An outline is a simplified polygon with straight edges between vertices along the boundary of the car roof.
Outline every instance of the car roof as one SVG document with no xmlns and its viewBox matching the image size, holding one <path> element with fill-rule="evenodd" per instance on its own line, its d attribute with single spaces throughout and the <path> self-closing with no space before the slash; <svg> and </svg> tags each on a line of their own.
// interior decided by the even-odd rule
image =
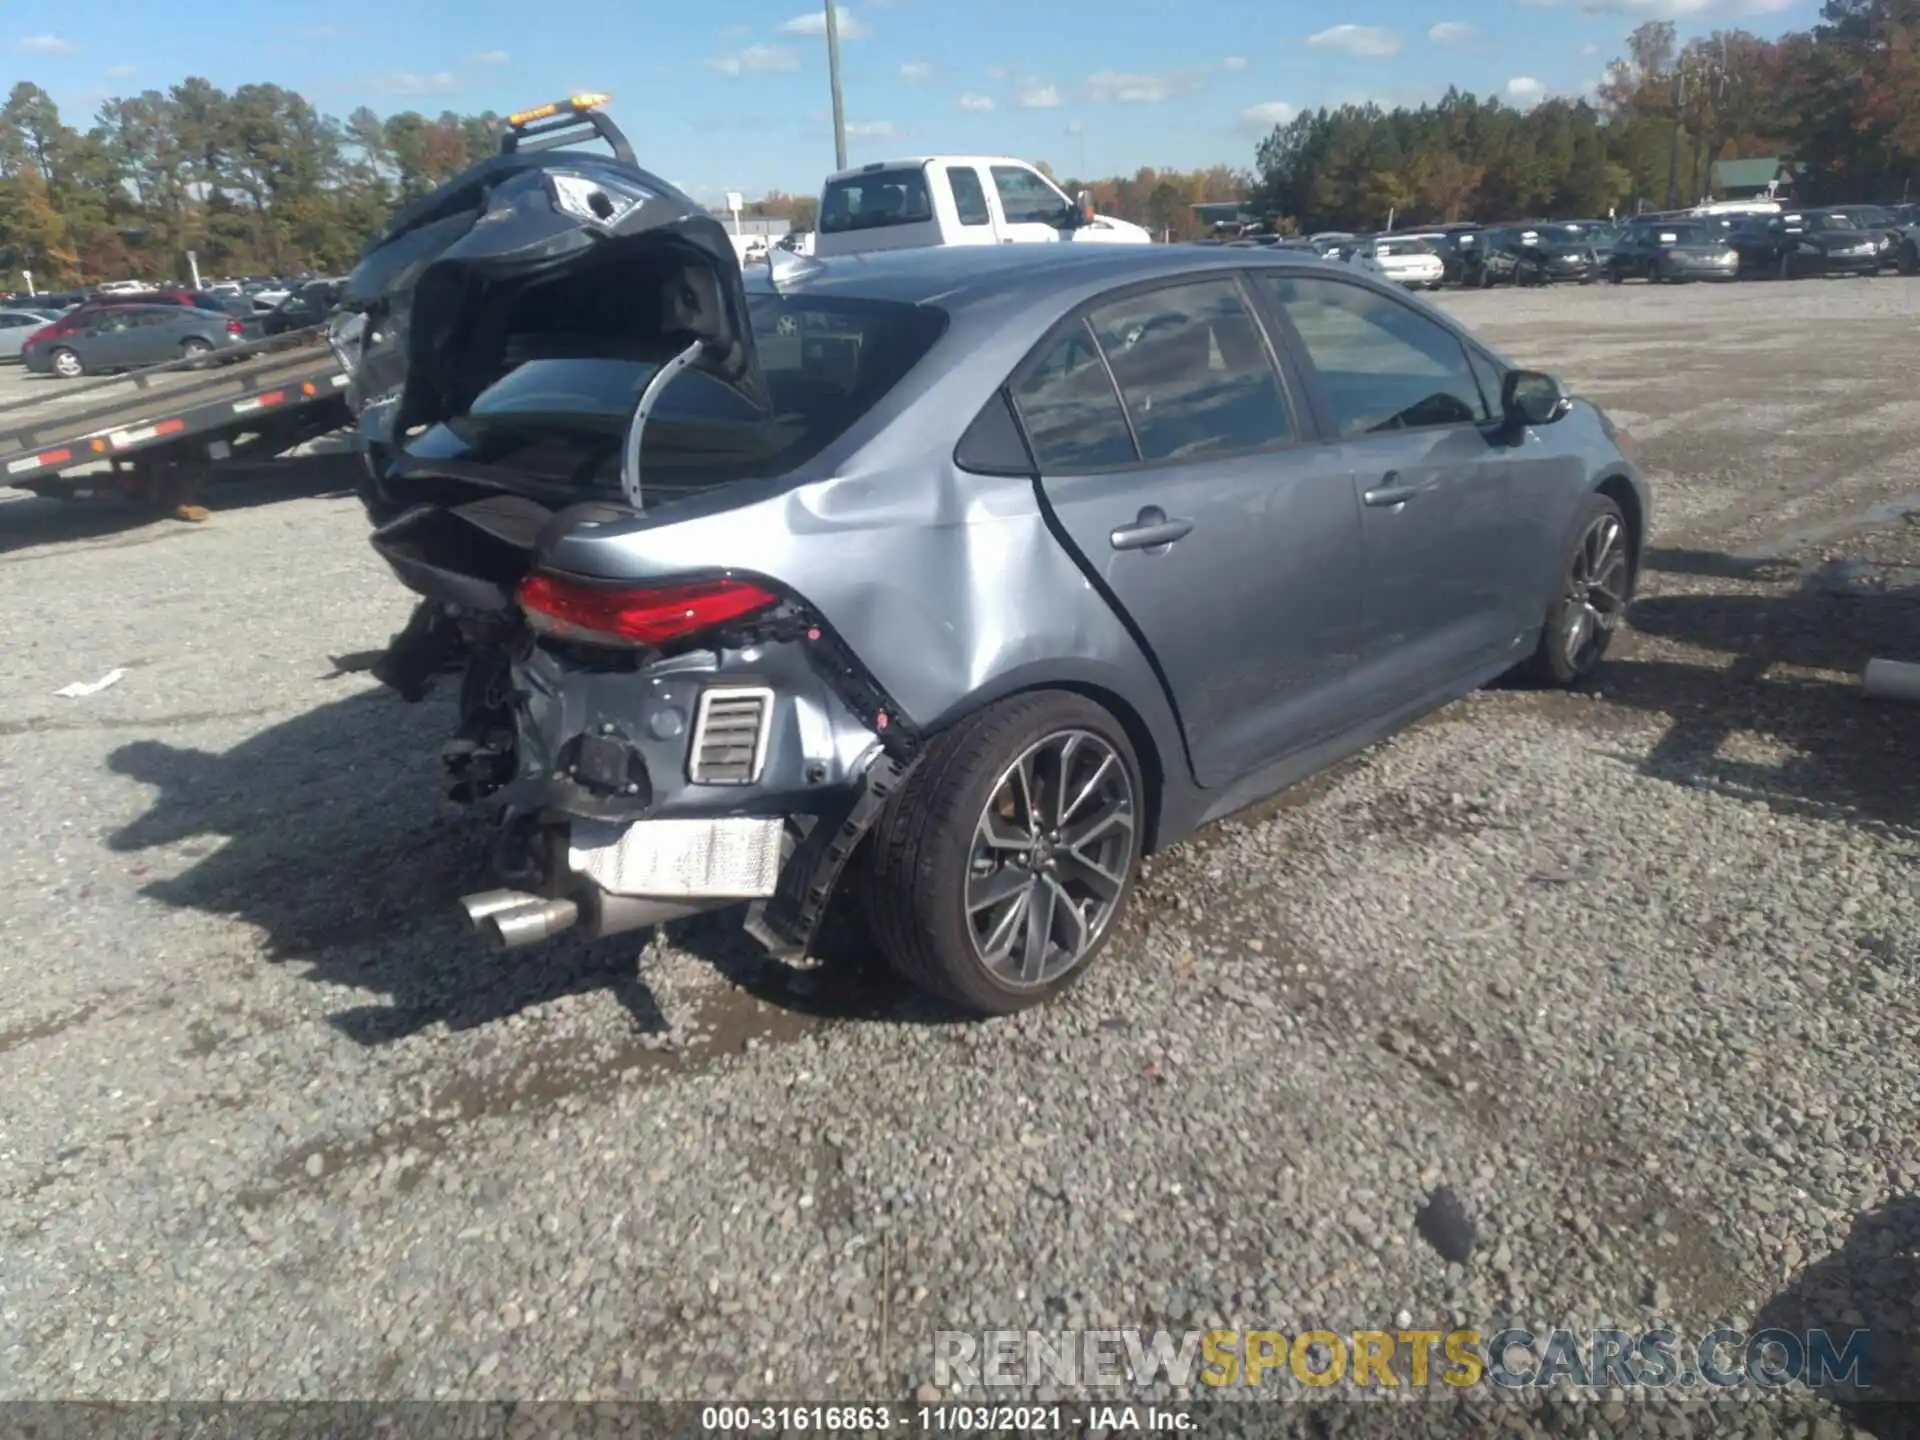
<svg viewBox="0 0 1920 1440">
<path fill-rule="evenodd" d="M 1014 166 L 1029 170 L 1036 169 L 1030 162 L 1005 155 L 929 154 L 865 163 L 832 173 L 827 176 L 827 183 L 858 176 L 862 174 L 903 169 L 921 168 L 930 163 L 979 166 Z"/>
<path fill-rule="evenodd" d="M 779 281 L 780 292 L 938 304 L 952 312 L 1015 293 L 1032 293 L 1036 299 L 1055 294 L 1070 304 L 1069 292 L 1091 293 L 1136 282 L 1218 270 L 1223 266 L 1322 273 L 1331 266 L 1314 252 L 1280 246 L 1172 245 L 1026 244 L 1021 245 L 928 247 L 856 254 L 808 262 L 808 268 Z M 745 272 L 750 283 L 759 275 L 764 290 L 766 270 L 750 265 Z M 1350 267 L 1332 266 L 1345 274 Z"/>
</svg>

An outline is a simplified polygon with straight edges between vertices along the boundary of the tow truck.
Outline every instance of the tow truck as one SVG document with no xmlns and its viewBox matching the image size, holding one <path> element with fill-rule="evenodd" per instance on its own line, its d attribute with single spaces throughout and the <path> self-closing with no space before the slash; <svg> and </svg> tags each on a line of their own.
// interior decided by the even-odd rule
<svg viewBox="0 0 1920 1440">
<path fill-rule="evenodd" d="M 195 498 L 203 481 L 266 461 L 350 423 L 344 396 L 349 376 L 326 343 L 323 328 L 313 327 L 222 352 L 219 361 L 184 359 L 87 382 L 32 382 L 46 394 L 0 405 L 0 484 L 54 498 L 80 498 L 98 489 L 110 489 L 188 521 L 208 518 Z"/>
</svg>

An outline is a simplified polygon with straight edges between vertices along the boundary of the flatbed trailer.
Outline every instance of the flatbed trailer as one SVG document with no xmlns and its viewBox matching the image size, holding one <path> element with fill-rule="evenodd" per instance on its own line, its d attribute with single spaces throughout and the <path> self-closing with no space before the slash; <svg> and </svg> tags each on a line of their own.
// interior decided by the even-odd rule
<svg viewBox="0 0 1920 1440">
<path fill-rule="evenodd" d="M 0 485 L 66 498 L 100 483 L 190 519 L 206 518 L 194 500 L 200 484 L 218 471 L 273 457 L 350 423 L 344 396 L 349 379 L 318 328 L 279 336 L 222 353 L 219 361 L 183 360 L 82 383 L 46 380 L 46 394 L 0 405 Z"/>
</svg>

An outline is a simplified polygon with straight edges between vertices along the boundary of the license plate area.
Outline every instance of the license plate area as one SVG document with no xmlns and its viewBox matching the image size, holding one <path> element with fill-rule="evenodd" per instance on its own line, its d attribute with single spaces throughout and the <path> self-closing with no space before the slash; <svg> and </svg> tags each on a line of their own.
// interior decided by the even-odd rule
<svg viewBox="0 0 1920 1440">
<path fill-rule="evenodd" d="M 774 894 L 785 855 L 785 822 L 781 819 L 731 817 L 718 819 L 662 819 L 626 823 L 575 820 L 570 824 L 569 867 L 611 894 L 688 899 L 752 899 Z"/>
</svg>

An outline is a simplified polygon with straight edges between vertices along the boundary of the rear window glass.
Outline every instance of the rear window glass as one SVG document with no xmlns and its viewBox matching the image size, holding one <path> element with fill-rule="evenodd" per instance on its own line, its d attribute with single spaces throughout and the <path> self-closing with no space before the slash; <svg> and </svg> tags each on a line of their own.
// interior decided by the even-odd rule
<svg viewBox="0 0 1920 1440">
<path fill-rule="evenodd" d="M 866 173 L 829 182 L 825 189 L 819 223 L 821 233 L 834 234 L 929 222 L 934 217 L 925 174 L 919 167 Z"/>
<path fill-rule="evenodd" d="M 883 301 L 759 294 L 748 299 L 756 345 L 772 404 L 770 413 L 761 412 L 719 381 L 692 371 L 675 380 L 660 398 L 645 432 L 642 465 L 649 491 L 779 476 L 789 472 L 847 431 L 927 354 L 947 326 L 946 313 L 933 307 Z M 408 449 L 417 457 L 461 458 L 481 463 L 504 462 L 561 488 L 618 486 L 621 441 L 639 395 L 656 368 L 651 362 L 614 358 L 541 358 L 524 361 L 480 395 L 466 414 L 430 431 Z"/>
</svg>

